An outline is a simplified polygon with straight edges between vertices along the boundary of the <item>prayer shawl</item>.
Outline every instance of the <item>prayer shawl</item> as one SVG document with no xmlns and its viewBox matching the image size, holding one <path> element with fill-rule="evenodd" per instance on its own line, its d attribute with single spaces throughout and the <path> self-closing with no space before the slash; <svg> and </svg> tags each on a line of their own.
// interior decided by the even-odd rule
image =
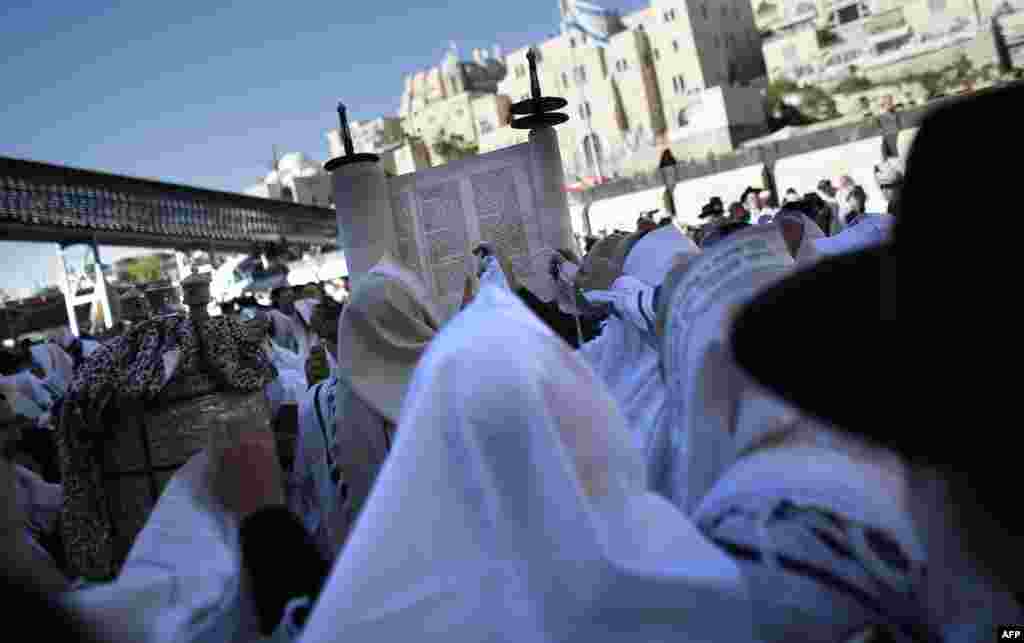
<svg viewBox="0 0 1024 643">
<path fill-rule="evenodd" d="M 759 639 L 766 641 L 837 641 L 871 626 L 890 626 L 895 641 L 933 640 L 921 602 L 925 559 L 907 514 L 902 467 L 892 455 L 846 444 L 755 384 L 735 365 L 727 341 L 733 315 L 752 295 L 787 274 L 794 263 L 777 227 L 761 227 L 739 232 L 668 278 L 658 317 L 664 317 L 663 362 L 673 415 L 669 485 L 663 492 L 692 516 L 700 528 L 739 563 L 752 588 Z"/>
<path fill-rule="evenodd" d="M 53 396 L 50 390 L 45 386 L 44 382 L 27 370 L 9 376 L 0 376 L 0 381 L 11 386 L 24 401 L 28 403 L 27 408 L 24 403 L 19 404 L 19 413 L 28 417 L 36 417 L 52 407 Z"/>
<path fill-rule="evenodd" d="M 1022 606 L 1010 592 L 980 567 L 974 557 L 972 546 L 962 524 L 963 519 L 942 475 L 937 472 L 919 469 L 912 474 L 915 478 L 913 493 L 915 526 L 922 539 L 929 561 L 926 604 L 933 621 L 944 631 L 946 641 L 956 642 L 983 641 L 999 625 L 1024 622 Z"/>
<path fill-rule="evenodd" d="M 74 363 L 70 356 L 55 342 L 40 343 L 30 347 L 33 362 L 45 371 L 46 375 L 45 385 L 61 395 L 66 391 L 73 375 Z"/>
<path fill-rule="evenodd" d="M 259 344 L 252 341 L 243 324 L 231 318 L 221 317 L 204 320 L 197 327 L 191 320 L 180 316 L 168 316 L 144 322 L 104 345 L 76 371 L 62 407 L 57 437 L 65 493 L 62 522 L 69 564 L 74 573 L 93 578 L 106 578 L 113 572 L 110 523 L 102 486 L 96 478 L 101 463 L 97 460 L 103 440 L 111 427 L 110 416 L 122 405 L 133 402 L 154 403 L 171 378 L 207 373 L 228 390 L 247 392 L 261 390 L 277 376 L 276 370 Z"/>
<path fill-rule="evenodd" d="M 60 579 L 62 575 L 50 553 L 40 544 L 43 539 L 55 532 L 62 502 L 62 487 L 58 484 L 47 483 L 39 475 L 20 465 L 15 464 L 16 492 L 19 514 L 25 518 L 24 537 L 34 558 L 34 564 L 48 568 L 48 577 Z"/>
<path fill-rule="evenodd" d="M 825 238 L 825 234 L 817 224 L 809 217 L 803 213 L 790 210 L 784 210 L 776 217 L 775 222 L 779 227 L 782 235 L 793 258 L 798 266 L 804 266 L 814 263 L 820 256 L 815 246 L 817 241 Z"/>
<path fill-rule="evenodd" d="M 650 332 L 618 316 L 612 316 L 607 322 L 601 335 L 581 347 L 579 352 L 591 365 L 608 388 L 623 414 L 639 448 L 646 454 L 649 481 L 659 477 L 664 458 L 664 445 L 658 441 L 659 425 L 664 420 L 665 387 L 660 375 L 659 354 Z M 672 226 L 666 226 L 646 235 L 639 240 L 628 254 L 623 265 L 625 274 L 638 280 L 651 287 L 659 286 L 678 255 L 691 256 L 700 253 L 695 244 Z"/>
<path fill-rule="evenodd" d="M 819 255 L 830 256 L 852 252 L 883 244 L 891 238 L 892 230 L 895 224 L 895 219 L 892 215 L 884 214 L 864 214 L 859 216 L 855 222 L 840 233 L 831 237 L 814 241 L 815 249 Z"/>
<path fill-rule="evenodd" d="M 176 472 L 167 485 L 144 528 L 139 534 L 116 580 L 66 593 L 61 599 L 65 605 L 96 625 L 107 640 L 149 643 L 248 643 L 259 640 L 257 616 L 242 570 L 237 519 L 223 509 L 211 488 L 214 469 L 207 451 L 198 454 Z"/>
<path fill-rule="evenodd" d="M 336 553 L 345 540 L 366 499 L 390 448 L 408 386 L 416 365 L 440 326 L 440 319 L 426 289 L 417 276 L 393 258 L 385 257 L 358 282 L 339 319 L 336 435 L 331 446 L 345 489 L 337 495 L 344 498 L 340 510 L 330 513 L 333 548 Z"/>
<path fill-rule="evenodd" d="M 277 376 L 265 386 L 264 392 L 270 404 L 272 417 L 276 417 L 282 406 L 286 404 L 296 404 L 308 389 L 303 361 L 300 356 L 289 350 L 281 347 L 268 338 L 264 343 L 264 351 L 277 371 Z"/>
<path fill-rule="evenodd" d="M 0 460 L 0 563 L 4 568 L 4 576 L 24 586 L 30 587 L 47 594 L 59 592 L 67 588 L 68 584 L 50 556 L 39 544 L 36 537 L 40 532 L 53 528 L 54 505 L 59 505 L 59 487 L 47 484 L 26 469 L 14 463 L 5 455 Z M 5 454 L 9 451 L 8 441 L 17 438 L 17 428 L 9 424 L 11 418 L 9 409 L 4 413 L 5 402 L 0 401 L 0 415 L 7 416 L 0 428 L 0 446 L 4 447 Z"/>
<path fill-rule="evenodd" d="M 265 312 L 272 325 L 272 338 L 273 342 L 293 352 L 298 353 L 299 349 L 299 342 L 294 328 L 295 323 L 293 319 L 289 316 L 276 309 L 272 309 Z"/>
<path fill-rule="evenodd" d="M 485 283 L 475 300 L 444 327 L 417 368 L 402 410 L 397 442 L 304 630 L 305 643 L 356 641 L 478 641 L 528 643 L 687 641 L 750 641 L 753 637 L 745 589 L 734 564 L 698 534 L 692 524 L 662 499 L 645 491 L 643 466 L 613 399 L 591 369 L 505 288 Z"/>
<path fill-rule="evenodd" d="M 337 550 L 337 539 L 332 538 L 330 517 L 331 513 L 339 510 L 347 495 L 347 489 L 341 479 L 341 473 L 337 462 L 334 457 L 337 429 L 336 419 L 338 381 L 336 375 L 310 388 L 303 396 L 299 405 L 299 428 L 296 444 L 296 454 L 289 482 L 289 497 L 288 504 L 293 513 L 301 518 L 307 531 L 313 538 L 326 560 L 333 561 Z"/>
<path fill-rule="evenodd" d="M 338 346 L 339 376 L 375 411 L 396 425 L 409 380 L 416 365 L 440 325 L 440 319 L 429 295 L 417 276 L 394 259 L 386 257 L 359 281 L 339 319 Z"/>
</svg>

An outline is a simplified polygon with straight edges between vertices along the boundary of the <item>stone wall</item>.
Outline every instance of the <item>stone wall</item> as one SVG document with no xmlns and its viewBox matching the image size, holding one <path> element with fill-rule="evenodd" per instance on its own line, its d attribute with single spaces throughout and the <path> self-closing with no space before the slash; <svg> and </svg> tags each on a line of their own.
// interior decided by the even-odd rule
<svg viewBox="0 0 1024 643">
<path fill-rule="evenodd" d="M 771 142 L 754 147 L 740 149 L 730 154 L 698 162 L 681 162 L 672 168 L 661 171 L 657 169 L 600 185 L 584 192 L 571 194 L 570 199 L 577 203 L 589 203 L 663 185 L 667 182 L 676 183 L 700 178 L 760 163 L 766 163 L 770 172 L 775 162 L 783 158 L 810 153 L 827 148 L 854 143 L 865 139 L 883 137 L 891 147 L 892 153 L 896 151 L 896 140 L 900 131 L 917 128 L 923 116 L 935 103 L 928 106 L 864 120 L 859 122 L 830 129 L 822 130 L 789 139 Z"/>
</svg>

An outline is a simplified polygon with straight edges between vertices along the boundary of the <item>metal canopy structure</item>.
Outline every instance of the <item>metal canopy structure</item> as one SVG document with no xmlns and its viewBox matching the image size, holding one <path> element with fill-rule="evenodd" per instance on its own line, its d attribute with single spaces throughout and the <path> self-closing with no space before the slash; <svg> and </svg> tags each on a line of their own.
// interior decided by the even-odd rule
<svg viewBox="0 0 1024 643">
<path fill-rule="evenodd" d="M 335 212 L 330 209 L 68 167 L 32 161 L 0 157 L 0 227 L 3 240 L 55 242 L 64 245 L 91 243 L 106 245 L 249 252 L 256 245 L 285 242 L 291 246 L 334 246 L 336 237 Z"/>
<path fill-rule="evenodd" d="M 271 246 L 334 248 L 336 241 L 336 217 L 331 209 L 55 165 L 0 156 L 0 240 L 15 241 L 56 242 L 60 247 L 61 284 L 71 331 L 79 335 L 75 308 L 84 304 L 99 304 L 107 330 L 114 322 L 106 279 L 100 278 L 91 294 L 79 295 L 72 281 L 66 248 L 78 245 L 87 245 L 99 275 L 103 275 L 98 246 L 132 246 L 177 250 L 179 272 L 183 272 L 183 251 L 264 253 Z"/>
</svg>

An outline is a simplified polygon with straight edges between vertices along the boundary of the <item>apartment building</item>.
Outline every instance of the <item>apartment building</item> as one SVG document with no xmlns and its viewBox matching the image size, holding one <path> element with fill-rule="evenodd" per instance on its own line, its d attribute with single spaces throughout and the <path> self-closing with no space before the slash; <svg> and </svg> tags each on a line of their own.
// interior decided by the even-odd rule
<svg viewBox="0 0 1024 643">
<path fill-rule="evenodd" d="M 835 81 L 849 75 L 851 65 L 873 78 L 881 79 L 943 66 L 965 54 L 978 67 L 994 61 L 997 54 L 991 28 L 991 19 L 1024 9 L 1024 3 L 1019 0 L 753 0 L 755 19 L 763 37 L 765 62 L 771 79 L 783 78 L 811 82 Z"/>
<path fill-rule="evenodd" d="M 658 144 L 679 143 L 677 158 L 696 157 L 730 152 L 744 136 L 762 134 L 764 121 L 760 91 L 743 85 L 764 75 L 760 41 L 749 0 L 654 0 L 650 6 L 607 25 L 609 36 L 606 46 L 600 46 L 583 33 L 569 31 L 536 45 L 540 80 L 545 94 L 565 97 L 571 120 L 557 129 L 567 173 L 578 177 L 626 172 L 639 150 L 651 150 Z M 506 60 L 507 73 L 498 90 L 516 102 L 529 96 L 530 86 L 526 55 L 528 47 L 510 53 Z M 481 152 L 524 141 L 526 134 L 506 127 L 481 139 Z"/>
</svg>

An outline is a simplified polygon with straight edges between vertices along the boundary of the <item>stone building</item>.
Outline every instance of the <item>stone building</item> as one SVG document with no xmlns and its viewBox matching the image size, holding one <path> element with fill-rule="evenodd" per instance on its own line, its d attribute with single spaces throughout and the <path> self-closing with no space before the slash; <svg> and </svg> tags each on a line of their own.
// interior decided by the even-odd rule
<svg viewBox="0 0 1024 643">
<path fill-rule="evenodd" d="M 439 165 L 463 154 L 478 151 L 481 137 L 500 127 L 508 121 L 510 100 L 505 96 L 498 95 L 499 85 L 506 74 L 505 62 L 496 48 L 495 55 L 480 49 L 474 51 L 472 61 L 460 61 L 453 50 L 448 53 L 440 66 L 406 76 L 399 114 L 406 137 L 420 141 L 426 149 L 432 165 Z"/>
<path fill-rule="evenodd" d="M 380 154 L 390 150 L 403 143 L 403 132 L 400 118 L 394 117 L 381 117 L 374 119 L 350 122 L 350 132 L 355 152 Z M 344 155 L 344 148 L 339 130 L 337 128 L 329 130 L 326 134 L 329 146 L 329 159 Z"/>
<path fill-rule="evenodd" d="M 677 159 L 730 152 L 746 137 L 763 134 L 765 121 L 760 90 L 745 86 L 764 74 L 760 40 L 749 0 L 654 0 L 646 9 L 609 21 L 607 46 L 599 47 L 585 35 L 569 31 L 535 46 L 539 54 L 539 72 L 544 93 L 566 97 L 571 121 L 558 129 L 566 172 L 577 177 L 588 175 L 610 176 L 631 171 L 632 166 L 657 164 L 657 146 L 672 143 Z M 505 62 L 509 70 L 499 90 L 516 102 L 530 94 L 525 48 L 510 53 Z M 509 128 L 485 137 L 480 151 L 487 151 L 523 141 L 525 135 Z"/>
<path fill-rule="evenodd" d="M 979 67 L 996 61 L 997 52 L 990 21 L 996 17 L 1024 9 L 1022 0 L 753 0 L 754 14 L 763 38 L 763 53 L 769 76 L 808 82 L 838 81 L 852 73 L 851 66 L 872 80 L 883 80 L 943 67 L 964 55 Z"/>
<path fill-rule="evenodd" d="M 295 202 L 307 205 L 315 205 L 326 207 L 333 203 L 333 193 L 330 174 L 325 171 L 321 163 L 312 160 L 302 153 L 295 152 L 286 154 L 276 161 L 273 168 L 262 181 L 244 190 L 247 195 Z"/>
</svg>

